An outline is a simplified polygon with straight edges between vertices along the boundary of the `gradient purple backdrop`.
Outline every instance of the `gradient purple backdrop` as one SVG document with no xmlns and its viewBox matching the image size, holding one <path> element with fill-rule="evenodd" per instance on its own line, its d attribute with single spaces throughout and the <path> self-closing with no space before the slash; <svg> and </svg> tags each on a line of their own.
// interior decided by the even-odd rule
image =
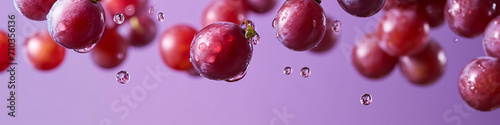
<svg viewBox="0 0 500 125">
<path fill-rule="evenodd" d="M 341 9 L 336 0 L 325 0 L 321 3 L 327 15 L 342 21 L 342 29 L 340 38 L 334 49 L 324 54 L 315 54 L 308 52 L 297 52 L 289 50 L 276 40 L 271 23 L 278 9 L 285 0 L 278 0 L 278 4 L 271 12 L 264 14 L 250 13 L 247 18 L 253 20 L 261 37 L 261 42 L 254 47 L 254 54 L 245 78 L 235 83 L 216 81 L 190 76 L 186 73 L 172 70 L 163 63 L 159 54 L 158 37 L 166 29 L 176 24 L 185 23 L 201 29 L 201 15 L 210 0 L 149 0 L 150 5 L 155 5 L 158 11 L 165 13 L 165 22 L 157 22 L 159 32 L 155 40 L 147 46 L 140 48 L 130 48 L 128 55 L 123 64 L 116 68 L 108 70 L 99 68 L 91 59 L 90 54 L 79 54 L 69 50 L 62 64 L 53 71 L 40 71 L 35 69 L 27 59 L 23 44 L 26 37 L 37 30 L 46 29 L 46 22 L 31 21 L 22 16 L 15 10 L 12 0 L 4 0 L 0 6 L 3 10 L 0 14 L 4 23 L 0 23 L 0 29 L 6 32 L 7 26 L 8 14 L 16 14 L 17 53 L 16 102 L 16 118 L 8 117 L 7 100 L 9 93 L 7 88 L 8 76 L 6 72 L 0 72 L 0 80 L 2 84 L 0 88 L 0 125 L 111 125 L 169 125 L 343 125 L 359 124 L 382 125 L 416 125 L 429 124 L 452 125 L 495 125 L 499 123 L 500 110 L 488 112 L 481 112 L 473 110 L 463 101 L 458 92 L 457 85 L 458 76 L 464 65 L 475 57 L 484 56 L 481 38 L 469 39 L 459 37 L 450 30 L 446 24 L 431 30 L 431 36 L 444 46 L 448 61 L 445 74 L 435 84 L 425 87 L 415 86 L 408 82 L 397 68 L 386 78 L 379 80 L 369 80 L 358 74 L 350 61 L 350 53 L 355 40 L 365 33 L 374 31 L 377 23 L 383 12 L 369 18 L 360 18 L 349 15 Z M 131 80 L 125 86 L 116 82 L 115 75 L 119 70 L 127 70 L 131 75 Z M 373 103 L 368 106 L 360 105 L 360 96 L 367 92 L 373 96 Z M 301 67 L 309 67 L 313 74 L 308 78 L 302 78 L 299 74 Z M 283 69 L 287 66 L 293 67 L 292 75 L 283 75 Z M 120 100 L 128 95 L 135 105 L 128 105 Z M 119 111 L 120 108 L 129 108 L 129 115 Z M 454 38 L 458 38 L 458 42 L 454 42 Z"/>
</svg>

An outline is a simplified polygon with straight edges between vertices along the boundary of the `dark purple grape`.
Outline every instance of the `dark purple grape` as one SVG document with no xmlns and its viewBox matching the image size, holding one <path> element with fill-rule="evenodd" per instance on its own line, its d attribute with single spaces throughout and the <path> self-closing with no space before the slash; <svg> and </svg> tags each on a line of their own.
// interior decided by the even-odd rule
<svg viewBox="0 0 500 125">
<path fill-rule="evenodd" d="M 324 36 L 323 38 L 318 45 L 310 50 L 311 52 L 320 53 L 327 52 L 327 51 L 332 49 L 335 45 L 340 34 L 340 32 L 337 32 L 334 30 L 335 26 L 334 20 L 330 19 L 332 18 L 327 17 L 326 27 L 326 31 Z"/>
<path fill-rule="evenodd" d="M 475 59 L 474 59 L 465 66 L 460 75 L 458 81 L 458 86 L 459 92 L 461 96 L 468 105 L 477 110 L 482 111 L 491 111 L 497 109 L 500 105 L 500 63 L 497 58 L 489 57 L 480 57 Z"/>
<path fill-rule="evenodd" d="M 441 25 L 444 21 L 444 10 L 447 0 L 421 0 L 419 3 L 420 8 L 419 11 L 423 13 L 426 18 L 427 22 L 428 22 L 430 27 L 436 27 Z"/>
<path fill-rule="evenodd" d="M 147 45 L 152 42 L 152 41 L 155 37 L 157 33 L 157 28 L 154 20 L 152 19 L 147 15 L 137 15 L 139 16 L 134 16 L 132 17 L 126 22 L 120 25 L 117 29 L 119 34 L 133 46 L 138 47 L 146 46 Z"/>
<path fill-rule="evenodd" d="M 360 74 L 368 78 L 376 79 L 381 78 L 389 74 L 394 68 L 398 61 L 398 57 L 393 57 L 389 55 L 379 48 L 377 42 L 379 39 L 375 33 L 370 33 L 372 34 L 367 34 L 356 42 L 354 47 L 352 51 L 352 61 L 355 67 Z"/>
<path fill-rule="evenodd" d="M 50 10 L 52 6 L 57 0 L 14 0 L 14 5 L 18 12 L 22 13 L 21 14 L 29 19 L 38 21 L 42 21 L 47 19 L 46 17 Z"/>
<path fill-rule="evenodd" d="M 486 53 L 489 56 L 495 57 L 500 59 L 500 17 L 497 17 L 490 22 L 488 27 L 486 28 L 485 33 L 483 39 L 483 46 Z"/>
<path fill-rule="evenodd" d="M 264 13 L 268 12 L 273 9 L 277 2 L 277 0 L 245 0 L 246 4 L 253 12 L 260 13 Z"/>
<path fill-rule="evenodd" d="M 384 6 L 385 0 L 338 0 L 338 2 L 344 11 L 345 11 L 352 15 L 360 17 L 368 17 L 373 15 L 379 12 L 382 8 Z"/>
<path fill-rule="evenodd" d="M 406 56 L 400 57 L 399 63 L 400 68 L 403 75 L 411 82 L 418 85 L 428 85 L 434 82 L 440 78 L 444 74 L 446 63 L 446 56 L 443 49 L 437 42 L 431 40 L 427 46 L 424 50 L 419 53 L 410 56 Z"/>
<path fill-rule="evenodd" d="M 311 49 L 319 43 L 323 37 L 326 30 L 326 20 L 325 15 L 323 9 L 317 1 L 313 0 L 287 0 L 282 6 L 279 10 L 273 22 L 273 26 L 275 30 L 278 40 L 286 47 L 292 50 L 297 51 L 305 51 Z"/>
<path fill-rule="evenodd" d="M 105 17 L 104 10 L 100 2 L 96 0 L 58 0 L 53 6 L 47 16 L 48 30 L 51 36 L 55 42 L 64 47 L 69 49 L 82 50 L 84 49 L 89 51 L 80 51 L 83 52 L 89 52 L 92 48 L 100 39 L 105 27 Z"/>
<path fill-rule="evenodd" d="M 449 0 L 445 7 L 445 18 L 448 23 L 450 28 L 457 34 L 461 36 L 471 38 L 476 37 L 482 34 L 488 24 L 492 19 L 498 15 L 494 10 L 500 9 L 496 5 L 492 0 Z"/>
<path fill-rule="evenodd" d="M 195 70 L 203 76 L 209 79 L 216 80 L 233 80 L 238 79 L 245 74 L 253 52 L 252 44 L 245 36 L 243 29 L 238 25 L 228 22 L 219 22 L 217 23 L 213 23 L 205 27 L 195 34 L 194 38 L 191 44 L 190 53 L 190 59 Z"/>
<path fill-rule="evenodd" d="M 108 28 L 106 28 L 102 36 L 102 39 L 98 42 L 93 50 L 92 49 L 91 55 L 94 62 L 99 66 L 107 69 L 116 67 L 121 64 L 125 59 L 127 57 L 128 45 L 124 39 L 117 33 L 116 29 Z"/>
</svg>

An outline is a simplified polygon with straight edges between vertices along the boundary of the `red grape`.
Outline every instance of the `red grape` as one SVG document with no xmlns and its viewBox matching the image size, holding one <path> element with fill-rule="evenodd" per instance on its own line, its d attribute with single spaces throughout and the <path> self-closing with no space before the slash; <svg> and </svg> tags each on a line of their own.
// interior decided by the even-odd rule
<svg viewBox="0 0 500 125">
<path fill-rule="evenodd" d="M 446 4 L 447 0 L 421 0 L 419 5 L 420 7 L 419 11 L 420 11 L 425 14 L 426 19 L 429 24 L 430 27 L 436 27 L 441 25 L 444 21 L 444 8 Z"/>
<path fill-rule="evenodd" d="M 122 14 L 126 17 L 124 18 L 127 19 L 137 14 L 145 9 L 147 5 L 148 1 L 149 0 L 103 0 L 102 2 L 108 12 L 113 15 L 118 14 Z"/>
<path fill-rule="evenodd" d="M 478 57 L 467 64 L 462 71 L 459 77 L 458 84 L 459 91 L 461 96 L 469 105 L 475 109 L 482 111 L 491 111 L 497 109 L 500 105 L 500 63 L 497 58 L 489 57 Z"/>
<path fill-rule="evenodd" d="M 243 6 L 242 2 L 239 1 L 241 0 L 236 0 L 231 2 L 230 0 L 213 0 L 204 11 L 204 12 L 202 16 L 202 26 L 206 26 L 212 23 L 225 21 L 227 22 L 231 22 L 237 24 L 242 24 L 246 17 L 246 11 Z M 237 2 L 241 2 L 238 5 Z"/>
<path fill-rule="evenodd" d="M 5 70 L 9 65 L 12 61 L 10 58 L 8 53 L 10 52 L 14 52 L 15 54 L 15 51 L 9 51 L 8 40 L 9 39 L 8 35 L 4 31 L 0 31 L 0 53 L 4 53 L 2 54 L 0 54 L 0 72 Z"/>
<path fill-rule="evenodd" d="M 419 52 L 425 48 L 428 43 L 429 31 L 429 25 L 422 16 L 417 11 L 417 6 L 400 6 L 387 11 L 380 21 L 377 28 L 377 32 L 379 39 L 380 37 L 379 45 L 385 52 L 392 56 L 396 56 L 411 55 Z"/>
<path fill-rule="evenodd" d="M 398 61 L 398 57 L 393 57 L 387 54 L 381 49 L 379 47 L 377 43 L 378 39 L 377 35 L 373 33 L 367 34 L 356 42 L 354 47 L 352 51 L 352 60 L 355 67 L 360 74 L 366 77 L 374 79 L 381 78 L 389 74 L 394 68 Z"/>
<path fill-rule="evenodd" d="M 260 13 L 265 13 L 273 9 L 277 2 L 277 0 L 245 0 L 246 3 L 253 12 Z"/>
<path fill-rule="evenodd" d="M 47 16 L 48 30 L 50 34 L 54 41 L 65 48 L 78 50 L 85 49 L 90 50 L 100 39 L 105 27 L 105 16 L 103 8 L 101 4 L 95 0 L 83 0 L 79 1 L 71 0 L 58 0 L 53 6 Z"/>
<path fill-rule="evenodd" d="M 332 18 L 327 17 L 326 26 L 327 27 L 325 33 L 324 37 L 322 39 L 318 45 L 310 50 L 311 52 L 320 53 L 325 52 L 333 48 L 335 45 L 340 34 L 340 32 L 335 32 L 334 27 L 334 20 L 330 19 Z"/>
<path fill-rule="evenodd" d="M 497 57 L 495 58 L 500 58 L 500 35 L 500 17 L 497 17 L 490 22 L 488 27 L 486 28 L 485 33 L 483 39 L 483 46 L 485 51 L 488 56 Z"/>
<path fill-rule="evenodd" d="M 278 40 L 286 47 L 292 50 L 297 51 L 305 51 L 310 49 L 317 45 L 320 42 L 324 35 L 326 30 L 326 21 L 324 12 L 321 6 L 318 1 L 312 0 L 287 0 L 282 6 L 279 10 L 273 22 L 273 26 L 275 30 Z"/>
<path fill-rule="evenodd" d="M 97 43 L 95 47 L 92 51 L 91 54 L 92 58 L 97 65 L 103 68 L 113 68 L 121 64 L 125 59 L 127 55 L 128 47 L 128 45 L 124 39 L 117 33 L 116 29 L 106 28 L 102 36 L 102 39 Z"/>
<path fill-rule="evenodd" d="M 153 40 L 157 33 L 157 28 L 154 20 L 152 19 L 147 15 L 137 15 L 139 16 L 134 16 L 132 17 L 126 22 L 122 24 L 118 27 L 118 32 L 124 39 L 129 41 L 130 45 L 138 47 L 144 46 L 148 44 Z"/>
<path fill-rule="evenodd" d="M 38 21 L 42 21 L 47 19 L 46 16 L 49 12 L 52 6 L 57 0 L 14 0 L 14 5 L 15 7 L 21 14 L 29 19 Z"/>
<path fill-rule="evenodd" d="M 162 35 L 160 39 L 160 54 L 164 62 L 170 67 L 176 70 L 189 70 L 193 68 L 193 65 L 189 62 L 190 54 L 190 46 L 193 39 L 197 31 L 193 28 L 191 26 L 183 24 L 179 24 L 172 27 L 166 30 Z"/>
<path fill-rule="evenodd" d="M 344 11 L 348 12 L 349 14 L 360 17 L 368 17 L 373 15 L 379 12 L 382 8 L 384 6 L 385 0 L 337 0 L 340 5 Z"/>
<path fill-rule="evenodd" d="M 190 59 L 195 70 L 203 76 L 209 79 L 216 80 L 228 80 L 233 79 L 245 73 L 252 56 L 253 48 L 252 43 L 246 38 L 242 28 L 238 25 L 228 22 L 219 22 L 217 23 L 213 23 L 205 27 L 196 34 L 191 44 L 190 53 Z"/>
<path fill-rule="evenodd" d="M 482 34 L 489 22 L 497 15 L 495 10 L 499 9 L 496 5 L 492 0 L 449 0 L 445 7 L 445 18 L 448 23 L 450 28 L 457 34 L 461 36 L 466 37 L 472 38 L 478 36 Z"/>
<path fill-rule="evenodd" d="M 40 30 L 27 38 L 25 43 L 27 56 L 33 66 L 38 69 L 43 70 L 50 70 L 55 68 L 61 64 L 65 56 L 65 49 L 54 42 L 47 30 Z"/>
<path fill-rule="evenodd" d="M 403 74 L 409 81 L 418 85 L 427 85 L 434 82 L 440 78 L 444 74 L 446 62 L 446 57 L 443 48 L 436 42 L 431 39 L 426 48 L 421 52 L 414 55 L 400 57 L 399 63 L 400 69 Z"/>
</svg>

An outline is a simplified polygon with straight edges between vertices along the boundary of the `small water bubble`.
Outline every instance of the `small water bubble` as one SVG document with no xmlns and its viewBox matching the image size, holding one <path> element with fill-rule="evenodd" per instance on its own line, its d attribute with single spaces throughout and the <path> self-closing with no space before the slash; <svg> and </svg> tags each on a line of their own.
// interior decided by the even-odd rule
<svg viewBox="0 0 500 125">
<path fill-rule="evenodd" d="M 458 43 L 458 38 L 454 38 L 454 42 L 457 43 Z"/>
<path fill-rule="evenodd" d="M 300 75 L 304 78 L 306 78 L 310 76 L 311 74 L 311 70 L 307 67 L 303 67 L 301 70 Z"/>
<path fill-rule="evenodd" d="M 275 28 L 277 23 L 277 18 L 274 18 L 272 23 L 272 27 Z"/>
<path fill-rule="evenodd" d="M 290 75 L 292 72 L 293 71 L 292 68 L 287 66 L 287 67 L 284 68 L 284 74 L 286 75 Z"/>
<path fill-rule="evenodd" d="M 119 83 L 123 84 L 127 83 L 130 79 L 130 74 L 126 71 L 119 71 L 116 75 L 116 79 Z"/>
<path fill-rule="evenodd" d="M 149 11 L 148 11 L 151 16 L 153 16 L 156 10 L 156 7 L 155 6 L 151 6 L 149 9 Z"/>
<path fill-rule="evenodd" d="M 74 49 L 75 52 L 80 53 L 87 53 L 91 51 L 95 46 L 97 43 L 95 43 L 87 47 L 80 49 Z"/>
<path fill-rule="evenodd" d="M 125 18 L 123 14 L 119 13 L 114 16 L 113 21 L 117 24 L 122 24 L 124 22 Z"/>
<path fill-rule="evenodd" d="M 125 10 L 125 14 L 128 16 L 131 16 L 135 14 L 135 8 L 133 4 L 128 5 L 126 6 L 124 12 Z"/>
<path fill-rule="evenodd" d="M 366 105 L 370 105 L 372 101 L 372 96 L 369 94 L 364 94 L 362 95 L 360 100 L 361 104 Z"/>
<path fill-rule="evenodd" d="M 157 18 L 159 22 L 163 22 L 165 20 L 164 13 L 163 12 L 159 12 L 157 16 Z"/>
<path fill-rule="evenodd" d="M 252 41 L 253 45 L 257 45 L 260 41 L 260 36 L 257 32 L 254 37 L 253 36 Z"/>
<path fill-rule="evenodd" d="M 242 72 L 238 75 L 237 76 L 227 80 L 224 81 L 228 82 L 235 82 L 240 80 L 244 78 L 246 74 L 246 70 L 243 72 Z"/>
<path fill-rule="evenodd" d="M 339 20 L 335 20 L 334 22 L 333 20 L 333 30 L 336 32 L 340 32 L 341 28 L 341 22 Z"/>
</svg>

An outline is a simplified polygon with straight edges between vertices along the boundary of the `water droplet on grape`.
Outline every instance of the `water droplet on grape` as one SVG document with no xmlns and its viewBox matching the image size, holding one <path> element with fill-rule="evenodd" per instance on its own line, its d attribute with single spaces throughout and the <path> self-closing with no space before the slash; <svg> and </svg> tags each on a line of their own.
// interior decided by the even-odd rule
<svg viewBox="0 0 500 125">
<path fill-rule="evenodd" d="M 199 45 L 199 49 L 200 51 L 204 51 L 206 48 L 206 43 L 202 42 L 204 43 L 200 43 Z"/>
<path fill-rule="evenodd" d="M 165 18 L 163 12 L 159 12 L 157 16 L 158 21 L 163 22 Z"/>
<path fill-rule="evenodd" d="M 285 66 L 284 73 L 286 75 L 290 75 L 292 72 L 292 68 L 287 66 L 286 68 Z"/>
<path fill-rule="evenodd" d="M 307 67 L 303 67 L 301 70 L 300 75 L 304 78 L 306 78 L 310 76 L 311 74 L 311 70 Z"/>
<path fill-rule="evenodd" d="M 117 24 L 122 24 L 124 22 L 125 18 L 123 14 L 119 13 L 114 16 L 113 21 Z"/>
<path fill-rule="evenodd" d="M 370 105 L 372 101 L 372 96 L 369 94 L 364 94 L 362 95 L 360 100 L 361 104 L 366 105 Z"/>
<path fill-rule="evenodd" d="M 87 47 L 80 49 L 74 49 L 75 52 L 80 53 L 87 53 L 91 51 L 95 46 L 97 43 L 95 43 Z"/>
<path fill-rule="evenodd" d="M 131 16 L 135 14 L 135 8 L 133 4 L 128 5 L 126 6 L 124 12 L 125 10 L 125 14 L 128 16 Z"/>
<path fill-rule="evenodd" d="M 242 72 L 238 75 L 237 76 L 227 80 L 224 81 L 228 82 L 235 82 L 240 80 L 244 78 L 246 74 L 246 70 L 243 72 Z"/>
<path fill-rule="evenodd" d="M 130 79 L 130 74 L 126 71 L 119 71 L 116 75 L 116 79 L 119 83 L 123 84 L 127 83 Z"/>
<path fill-rule="evenodd" d="M 253 22 L 254 21 L 248 20 L 246 20 L 249 25 L 255 30 L 256 30 L 255 25 Z M 246 23 L 244 21 L 241 25 L 241 27 L 243 30 L 247 30 L 248 28 Z"/>
<path fill-rule="evenodd" d="M 257 32 L 254 37 L 253 36 L 252 41 L 253 45 L 257 45 L 260 41 L 260 36 Z"/>
<path fill-rule="evenodd" d="M 151 6 L 149 9 L 149 11 L 148 11 L 151 16 L 153 16 L 156 10 L 156 7 L 155 6 Z"/>
<path fill-rule="evenodd" d="M 272 23 L 272 27 L 275 28 L 277 22 L 277 18 L 274 18 Z"/>
<path fill-rule="evenodd" d="M 335 20 L 334 22 L 333 20 L 333 28 L 335 32 L 340 32 L 341 28 L 341 22 L 339 20 Z"/>
</svg>

